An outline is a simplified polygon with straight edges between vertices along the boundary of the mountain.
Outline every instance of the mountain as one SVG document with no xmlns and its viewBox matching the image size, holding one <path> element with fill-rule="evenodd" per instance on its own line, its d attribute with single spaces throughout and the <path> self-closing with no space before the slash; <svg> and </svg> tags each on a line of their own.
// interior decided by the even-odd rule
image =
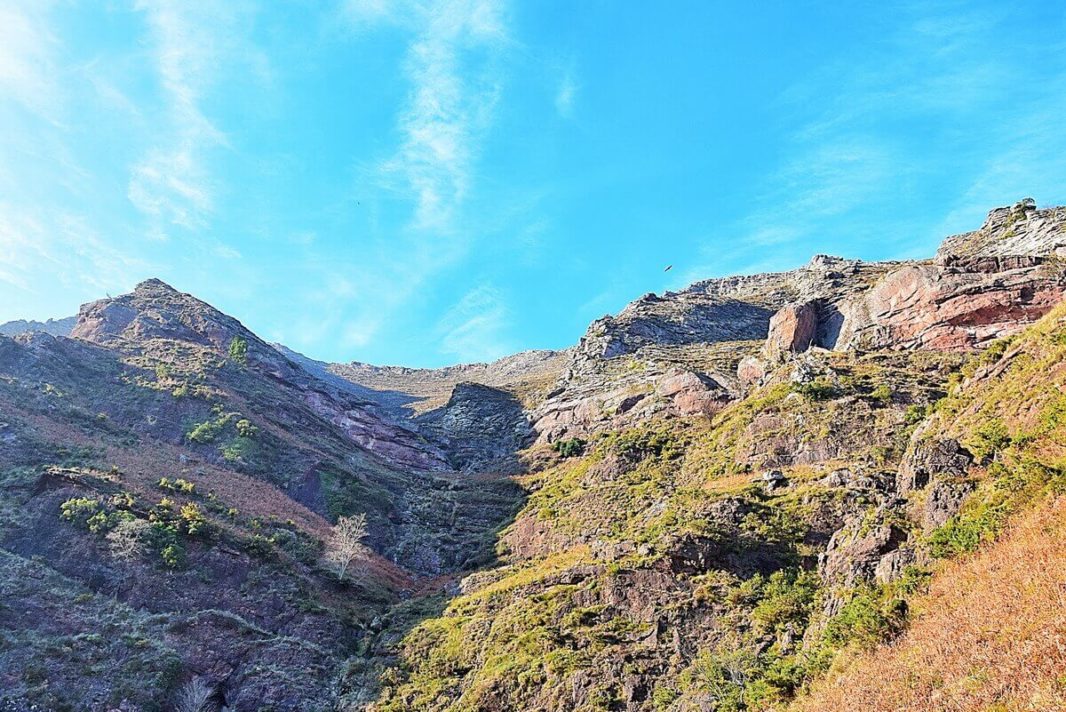
<svg viewBox="0 0 1066 712">
<path fill-rule="evenodd" d="M 0 324 L 0 335 L 11 336 L 29 332 L 41 332 L 57 336 L 69 336 L 78 318 L 73 316 L 60 319 L 49 319 L 44 322 L 29 320 L 15 320 Z"/>
<path fill-rule="evenodd" d="M 618 314 L 596 320 L 571 350 L 525 352 L 491 363 L 429 369 L 322 363 L 260 339 L 235 319 L 155 279 L 130 293 L 84 305 L 67 336 L 30 331 L 0 342 L 0 709 L 473 710 L 1064 709 L 1062 635 L 1066 622 L 1054 593 L 1066 586 L 1058 525 L 1063 506 L 1066 428 L 1065 210 L 1024 201 L 992 211 L 979 230 L 947 238 L 932 260 L 870 263 L 821 255 L 790 272 L 705 280 L 684 290 L 640 297 Z"/>
</svg>

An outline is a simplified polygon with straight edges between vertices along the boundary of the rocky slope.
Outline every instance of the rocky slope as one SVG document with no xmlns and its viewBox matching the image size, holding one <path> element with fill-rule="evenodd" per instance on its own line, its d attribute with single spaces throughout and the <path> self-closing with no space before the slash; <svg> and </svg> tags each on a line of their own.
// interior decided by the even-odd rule
<svg viewBox="0 0 1066 712">
<path fill-rule="evenodd" d="M 861 348 L 854 340 L 825 342 L 824 315 L 842 314 L 840 333 L 863 332 L 885 315 L 853 306 L 872 303 L 869 294 L 916 268 L 930 267 L 936 290 L 917 296 L 897 311 L 920 328 L 942 328 L 929 305 L 950 297 L 1011 293 L 1021 283 L 1054 291 L 1060 282 L 1044 254 L 1027 259 L 987 261 L 978 267 L 979 290 L 957 281 L 950 257 L 929 265 L 892 265 L 848 292 L 789 302 L 765 322 L 766 343 L 747 347 L 748 375 L 736 395 L 725 394 L 709 418 L 678 419 L 668 405 L 642 412 L 625 428 L 624 412 L 565 424 L 581 423 L 585 454 L 539 461 L 543 468 L 521 479 L 531 498 L 499 540 L 500 567 L 468 578 L 441 614 L 418 625 L 399 646 L 400 666 L 384 685 L 377 709 L 738 710 L 780 708 L 825 672 L 840 650 L 875 644 L 908 624 L 907 600 L 940 570 L 939 560 L 971 549 L 1001 526 L 1006 516 L 1061 480 L 1057 374 L 1065 361 L 1062 310 L 1052 310 L 1052 300 L 1017 311 L 1011 298 L 975 311 L 961 328 L 978 338 L 909 339 Z M 699 338 L 670 325 L 651 331 L 640 320 L 686 314 L 692 297 L 644 299 L 591 332 L 595 349 L 580 348 L 559 387 L 573 390 L 582 373 L 598 373 L 608 390 L 626 375 L 605 367 L 649 348 L 647 332 L 675 341 Z M 739 334 L 708 321 L 699 328 L 715 348 Z M 777 275 L 739 283 L 758 286 L 760 300 Z M 983 356 L 971 356 L 993 336 L 1000 337 Z M 586 398 L 604 399 L 602 387 L 592 386 Z M 750 304 L 729 314 L 758 314 Z M 1017 342 L 1010 339 L 1043 315 Z"/>
<path fill-rule="evenodd" d="M 0 658 L 0 697 L 9 708 L 164 709 L 183 686 L 206 680 L 217 700 L 237 709 L 315 709 L 333 704 L 338 670 L 369 635 L 375 617 L 435 576 L 485 562 L 494 528 L 513 511 L 519 492 L 506 478 L 471 481 L 452 472 L 444 452 L 408 427 L 379 418 L 363 401 L 311 375 L 219 311 L 154 279 L 127 295 L 84 306 L 71 339 L 38 333 L 0 339 L 0 548 L 0 586 L 5 590 Z M 323 544 L 337 515 L 366 514 L 372 551 L 357 582 L 338 582 L 323 561 Z M 143 529 L 134 556 L 118 556 L 108 536 L 128 521 Z"/>
<path fill-rule="evenodd" d="M 792 272 L 702 281 L 681 292 L 644 296 L 617 315 L 595 321 L 573 350 L 529 352 L 488 364 L 430 369 L 324 364 L 262 341 L 234 319 L 154 279 L 129 294 L 83 306 L 69 339 L 35 332 L 0 342 L 0 709 L 170 709 L 182 692 L 200 686 L 208 709 L 627 710 L 744 710 L 785 708 L 847 709 L 817 685 L 834 661 L 905 631 L 928 580 L 942 581 L 946 561 L 996 536 L 1012 516 L 1062 488 L 1061 373 L 1066 366 L 1060 251 L 1066 241 L 1066 208 L 1039 209 L 1027 201 L 993 211 L 980 230 L 947 239 L 932 261 L 871 263 L 821 256 Z M 338 581 L 323 555 L 337 517 L 365 514 L 369 529 L 356 577 Z M 133 526 L 148 533 L 133 553 L 116 548 L 114 532 Z M 1057 683 L 1044 677 L 1031 688 L 1047 696 Z M 989 676 L 958 684 L 977 691 Z"/>
</svg>

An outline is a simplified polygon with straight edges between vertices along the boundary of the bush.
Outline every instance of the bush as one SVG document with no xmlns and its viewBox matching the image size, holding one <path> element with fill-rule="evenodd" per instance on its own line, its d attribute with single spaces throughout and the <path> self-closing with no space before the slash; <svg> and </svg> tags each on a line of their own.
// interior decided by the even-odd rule
<svg viewBox="0 0 1066 712">
<path fill-rule="evenodd" d="M 258 432 L 258 428 L 252 424 L 249 420 L 243 418 L 236 421 L 236 429 L 239 436 L 243 438 L 253 438 Z"/>
<path fill-rule="evenodd" d="M 67 500 L 61 504 L 61 517 L 68 521 L 83 524 L 91 517 L 98 513 L 101 508 L 101 501 L 89 498 L 73 498 Z"/>
<path fill-rule="evenodd" d="M 195 489 L 194 484 L 182 478 L 178 478 L 172 481 L 166 477 L 162 477 L 156 485 L 161 489 L 189 494 L 194 493 Z"/>
<path fill-rule="evenodd" d="M 179 515 L 187 532 L 191 536 L 206 533 L 209 527 L 209 523 L 196 504 L 190 503 L 182 506 L 180 510 Z"/>
<path fill-rule="evenodd" d="M 239 336 L 234 336 L 230 342 L 228 351 L 230 359 L 234 362 L 241 365 L 245 365 L 247 361 L 248 345 L 246 340 Z"/>
<path fill-rule="evenodd" d="M 569 458 L 581 456 L 584 452 L 587 444 L 583 439 L 577 438 L 569 438 L 571 439 L 559 440 L 552 444 L 552 449 L 564 458 Z"/>
<path fill-rule="evenodd" d="M 870 399 L 882 405 L 887 405 L 892 401 L 893 393 L 891 388 L 886 384 L 881 384 L 874 389 L 870 394 Z"/>
<path fill-rule="evenodd" d="M 814 401 L 825 401 L 833 399 L 839 396 L 840 392 L 836 385 L 824 378 L 819 378 L 809 383 L 797 384 L 793 385 L 793 390 L 808 399 Z"/>
<path fill-rule="evenodd" d="M 919 423 L 927 417 L 929 413 L 929 409 L 926 405 L 912 404 L 906 410 L 904 416 L 905 423 L 908 425 L 915 425 Z"/>
<path fill-rule="evenodd" d="M 1010 444 L 1011 440 L 1007 428 L 999 418 L 990 417 L 976 429 L 971 449 L 978 460 L 985 460 L 990 458 Z"/>
<path fill-rule="evenodd" d="M 127 513 L 106 536 L 112 555 L 116 558 L 124 560 L 133 560 L 142 556 L 147 548 L 151 525 L 146 521 L 132 516 Z"/>
<path fill-rule="evenodd" d="M 222 426 L 216 421 L 205 421 L 194 426 L 187 434 L 187 439 L 193 442 L 204 444 L 212 442 L 215 440 Z"/>
<path fill-rule="evenodd" d="M 798 629 L 805 627 L 818 591 L 818 577 L 809 571 L 785 570 L 778 570 L 769 577 L 761 592 L 761 599 L 752 611 L 752 619 L 768 630 L 782 629 L 791 623 Z"/>
<path fill-rule="evenodd" d="M 160 554 L 162 562 L 167 568 L 174 569 L 180 568 L 184 566 L 186 555 L 185 549 L 179 544 L 170 544 L 163 548 Z"/>
</svg>

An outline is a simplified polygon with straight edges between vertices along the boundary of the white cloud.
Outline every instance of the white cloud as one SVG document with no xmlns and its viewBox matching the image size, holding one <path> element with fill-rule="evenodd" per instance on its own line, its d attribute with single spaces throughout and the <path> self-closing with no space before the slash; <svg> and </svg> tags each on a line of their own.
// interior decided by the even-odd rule
<svg viewBox="0 0 1066 712">
<path fill-rule="evenodd" d="M 1003 37 L 1007 25 L 1017 20 L 1009 11 L 935 13 L 925 5 L 913 5 L 901 13 L 899 29 L 868 47 L 866 61 L 827 65 L 781 96 L 782 115 L 795 117 L 781 153 L 797 157 L 778 167 L 752 199 L 752 213 L 732 227 L 748 244 L 775 245 L 780 266 L 794 263 L 803 245 L 832 238 L 850 251 L 875 249 L 902 257 L 930 253 L 933 242 L 954 229 L 972 229 L 985 210 L 1028 193 L 1024 185 L 1055 185 L 1053 175 L 1064 168 L 1066 143 L 1060 127 L 1066 84 L 1066 62 L 1042 62 L 1040 80 L 1030 79 L 1032 68 L 1023 48 L 1013 49 Z M 917 222 L 913 215 L 924 212 L 925 191 L 961 195 L 960 205 L 947 205 L 944 225 Z M 1055 49 L 1042 43 L 1033 58 L 1056 57 Z"/>
<path fill-rule="evenodd" d="M 255 50 L 248 38 L 255 14 L 242 3 L 219 0 L 138 0 L 134 6 L 144 14 L 148 28 L 154 62 L 165 102 L 158 139 L 131 168 L 128 195 L 131 202 L 151 220 L 151 230 L 154 237 L 165 238 L 169 224 L 193 230 L 205 227 L 214 208 L 218 185 L 207 163 L 211 150 L 227 146 L 227 137 L 207 115 L 203 107 L 204 100 L 226 75 L 242 72 L 260 81 L 269 79 L 269 69 L 263 55 Z"/>
<path fill-rule="evenodd" d="M 482 143 L 490 127 L 502 82 L 496 64 L 498 52 L 508 42 L 500 4 L 489 0 L 450 0 L 419 9 L 417 35 L 407 52 L 405 71 L 412 87 L 397 123 L 401 144 L 396 154 L 382 163 L 380 169 L 386 185 L 407 195 L 414 203 L 411 227 L 419 231 L 446 231 L 455 228 L 455 219 L 468 194 Z"/>
<path fill-rule="evenodd" d="M 0 280 L 37 299 L 51 299 L 59 287 L 77 294 L 101 293 L 117 284 L 131 285 L 138 275 L 143 275 L 150 269 L 145 261 L 132 258 L 108 244 L 84 218 L 68 212 L 59 212 L 42 215 L 37 211 L 27 211 L 9 203 L 0 203 Z"/>
<path fill-rule="evenodd" d="M 373 216 L 383 200 L 401 206 L 401 227 L 371 244 L 361 243 L 359 260 L 352 265 L 351 274 L 360 287 L 358 295 L 351 295 L 337 331 L 346 347 L 366 347 L 399 314 L 422 307 L 413 302 L 435 288 L 433 281 L 467 255 L 490 219 L 484 212 L 473 213 L 469 207 L 477 198 L 479 160 L 495 119 L 496 109 L 504 81 L 506 50 L 511 46 L 504 3 L 496 0 L 447 0 L 420 3 L 401 1 L 393 2 L 347 2 L 340 7 L 349 30 L 359 36 L 369 28 L 386 24 L 404 33 L 408 40 L 402 70 L 409 87 L 395 118 L 396 146 L 384 159 L 361 166 L 356 193 Z M 313 264 L 311 268 L 324 275 L 337 265 Z M 478 350 L 462 348 L 464 355 Z"/>
<path fill-rule="evenodd" d="M 483 285 L 467 292 L 438 322 L 437 331 L 441 334 L 441 351 L 455 356 L 462 362 L 491 361 L 514 351 L 511 344 L 504 339 L 502 333 L 507 327 L 508 310 L 501 294 L 495 287 Z"/>
<path fill-rule="evenodd" d="M 565 71 L 559 83 L 555 96 L 554 102 L 557 113 L 564 118 L 570 118 L 573 114 L 575 101 L 580 87 L 577 81 L 574 70 L 572 68 Z"/>
<path fill-rule="evenodd" d="M 50 116 L 59 100 L 53 79 L 56 75 L 54 57 L 57 41 L 48 28 L 47 15 L 53 4 L 46 0 L 0 5 L 0 90 L 8 98 L 14 99 L 24 107 L 38 114 Z"/>
</svg>

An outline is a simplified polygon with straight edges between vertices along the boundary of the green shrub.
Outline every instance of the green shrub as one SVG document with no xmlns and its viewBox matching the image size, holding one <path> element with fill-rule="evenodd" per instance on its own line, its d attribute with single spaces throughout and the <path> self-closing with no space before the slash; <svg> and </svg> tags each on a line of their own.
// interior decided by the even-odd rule
<svg viewBox="0 0 1066 712">
<path fill-rule="evenodd" d="M 186 553 L 184 548 L 179 544 L 169 544 L 160 551 L 160 556 L 163 563 L 167 568 L 174 569 L 180 568 L 184 566 L 186 559 Z"/>
<path fill-rule="evenodd" d="M 234 336 L 231 341 L 228 348 L 229 358 L 234 362 L 241 365 L 245 365 L 247 361 L 248 345 L 246 340 L 240 336 Z"/>
<path fill-rule="evenodd" d="M 763 628 L 769 630 L 779 630 L 791 624 L 798 630 L 805 626 L 819 588 L 817 575 L 812 572 L 792 569 L 784 570 L 773 572 L 760 591 L 761 597 L 752 612 L 752 618 Z"/>
<path fill-rule="evenodd" d="M 555 441 L 552 446 L 553 450 L 565 458 L 569 458 L 581 456 L 584 452 L 587 444 L 582 438 L 573 438 Z"/>
<path fill-rule="evenodd" d="M 905 423 L 908 425 L 915 425 L 919 423 L 927 417 L 929 413 L 929 409 L 927 405 L 913 404 L 906 409 L 904 416 Z"/>
<path fill-rule="evenodd" d="M 870 399 L 882 405 L 886 405 L 892 402 L 893 394 L 891 387 L 886 384 L 882 384 L 873 389 L 869 396 Z"/>
<path fill-rule="evenodd" d="M 61 517 L 68 521 L 83 524 L 91 517 L 97 514 L 103 506 L 99 500 L 90 498 L 71 498 L 61 504 Z"/>
<path fill-rule="evenodd" d="M 195 489 L 194 484 L 182 478 L 178 478 L 172 481 L 166 477 L 162 477 L 156 485 L 161 489 L 189 494 L 194 493 Z"/>
<path fill-rule="evenodd" d="M 971 444 L 971 449 L 975 456 L 980 460 L 988 459 L 1009 445 L 1011 440 L 1008 430 L 1000 419 L 993 417 L 989 417 L 974 431 L 974 438 Z"/>
<path fill-rule="evenodd" d="M 647 428 L 634 428 L 609 437 L 607 441 L 608 448 L 624 459 L 635 463 L 649 457 L 660 457 L 666 459 L 674 458 L 683 453 L 683 444 L 672 433 L 662 430 L 655 430 Z"/>
<path fill-rule="evenodd" d="M 255 441 L 248 437 L 239 436 L 220 448 L 220 451 L 225 461 L 232 463 L 245 463 L 252 459 L 257 451 L 257 446 Z"/>
<path fill-rule="evenodd" d="M 238 435 L 243 438 L 253 438 L 258 432 L 258 428 L 252 424 L 249 420 L 242 418 L 237 421 L 235 425 Z"/>
<path fill-rule="evenodd" d="M 187 533 L 191 536 L 206 533 L 209 526 L 209 522 L 195 503 L 189 503 L 182 506 L 179 513 L 183 525 Z"/>
<path fill-rule="evenodd" d="M 839 396 L 840 392 L 837 386 L 827 379 L 823 378 L 819 378 L 808 383 L 796 384 L 793 387 L 794 392 L 798 393 L 809 400 L 816 401 L 825 401 L 833 399 Z"/>
</svg>

